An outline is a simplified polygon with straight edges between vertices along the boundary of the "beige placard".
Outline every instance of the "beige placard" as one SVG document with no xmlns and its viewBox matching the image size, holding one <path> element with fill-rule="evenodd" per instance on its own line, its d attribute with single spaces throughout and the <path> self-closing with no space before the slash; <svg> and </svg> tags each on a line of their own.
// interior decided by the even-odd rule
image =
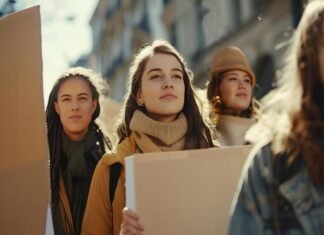
<svg viewBox="0 0 324 235">
<path fill-rule="evenodd" d="M 248 154 L 251 150 L 251 146 L 239 146 L 233 147 L 171 152 L 144 154 L 139 154 L 126 158 L 126 205 L 138 213 L 145 230 L 144 234 L 165 235 L 177 235 L 181 234 L 192 235 L 219 235 L 226 234 L 229 218 L 229 213 L 231 204 L 241 171 Z"/>
<path fill-rule="evenodd" d="M 31 234 L 36 235 L 45 233 L 45 222 L 49 191 L 48 154 L 42 83 L 41 33 L 40 14 L 39 5 L 10 15 L 0 20 L 0 66 L 1 76 L 0 83 L 1 117 L 0 140 L 1 146 L 0 169 L 0 234 Z"/>
</svg>

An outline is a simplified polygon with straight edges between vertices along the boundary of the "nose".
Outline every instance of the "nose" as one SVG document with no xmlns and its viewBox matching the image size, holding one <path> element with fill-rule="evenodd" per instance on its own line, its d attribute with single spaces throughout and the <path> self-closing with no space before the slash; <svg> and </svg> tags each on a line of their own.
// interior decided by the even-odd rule
<svg viewBox="0 0 324 235">
<path fill-rule="evenodd" d="M 72 104 L 72 110 L 78 110 L 79 108 L 79 103 L 76 99 L 76 101 L 73 101 Z"/>
<path fill-rule="evenodd" d="M 165 77 L 167 78 L 163 79 L 163 83 L 162 86 L 164 89 L 167 88 L 173 88 L 173 82 L 171 78 L 169 77 Z"/>
<path fill-rule="evenodd" d="M 239 78 L 238 84 L 238 88 L 241 89 L 245 89 L 246 87 L 246 85 L 244 81 L 240 79 Z"/>
</svg>

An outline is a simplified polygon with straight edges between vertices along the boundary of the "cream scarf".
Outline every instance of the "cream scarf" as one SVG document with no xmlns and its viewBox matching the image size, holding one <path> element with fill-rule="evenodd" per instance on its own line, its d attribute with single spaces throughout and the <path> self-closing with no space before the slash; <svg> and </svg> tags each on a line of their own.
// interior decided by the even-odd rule
<svg viewBox="0 0 324 235">
<path fill-rule="evenodd" d="M 220 136 L 218 136 L 219 139 L 223 146 L 230 146 L 241 145 L 245 144 L 245 138 L 244 138 L 247 131 L 256 121 L 254 118 L 245 118 L 236 116 L 228 115 L 220 115 L 219 120 L 219 129 L 218 129 Z"/>
<path fill-rule="evenodd" d="M 172 151 L 183 150 L 185 143 L 185 135 L 187 131 L 187 121 L 185 115 L 181 112 L 175 121 L 169 122 L 163 122 L 157 121 L 152 119 L 142 112 L 136 109 L 130 122 L 130 128 L 137 144 L 140 149 L 143 153 L 150 152 Z"/>
</svg>

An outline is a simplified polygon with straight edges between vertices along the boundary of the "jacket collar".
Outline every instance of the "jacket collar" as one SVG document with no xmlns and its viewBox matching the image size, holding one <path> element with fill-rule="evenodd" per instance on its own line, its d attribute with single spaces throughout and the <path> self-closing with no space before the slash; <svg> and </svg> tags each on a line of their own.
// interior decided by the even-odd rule
<svg viewBox="0 0 324 235">
<path fill-rule="evenodd" d="M 125 161 L 123 160 L 127 157 L 136 153 L 136 146 L 137 146 L 134 138 L 132 134 L 124 140 L 119 144 L 117 146 L 114 151 L 109 152 L 103 156 L 102 161 L 103 164 L 106 165 L 111 165 L 115 163 L 121 163 L 124 167 Z"/>
</svg>

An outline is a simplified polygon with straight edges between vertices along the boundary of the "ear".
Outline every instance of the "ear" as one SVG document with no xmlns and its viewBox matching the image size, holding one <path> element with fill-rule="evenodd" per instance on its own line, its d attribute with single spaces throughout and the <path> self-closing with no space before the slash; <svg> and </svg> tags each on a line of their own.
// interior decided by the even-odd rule
<svg viewBox="0 0 324 235">
<path fill-rule="evenodd" d="M 137 92 L 136 97 L 136 101 L 139 106 L 143 106 L 144 104 L 144 100 L 141 89 L 140 88 Z"/>
<path fill-rule="evenodd" d="M 60 111 L 59 106 L 57 102 L 54 102 L 54 104 L 55 110 L 58 115 L 60 115 Z"/>
</svg>

